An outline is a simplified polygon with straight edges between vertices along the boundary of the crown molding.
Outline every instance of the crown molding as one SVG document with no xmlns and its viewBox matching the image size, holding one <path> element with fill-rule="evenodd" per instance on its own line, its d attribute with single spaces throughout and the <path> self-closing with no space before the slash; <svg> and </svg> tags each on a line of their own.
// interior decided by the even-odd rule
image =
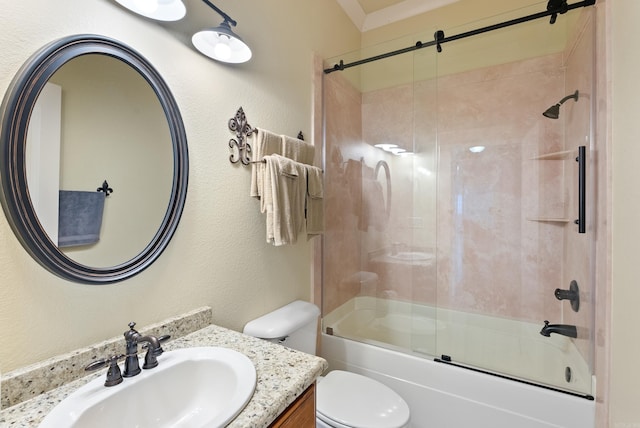
<svg viewBox="0 0 640 428">
<path fill-rule="evenodd" d="M 358 0 L 337 0 L 338 3 L 356 26 L 362 33 L 371 30 L 396 22 L 454 3 L 459 0 L 405 0 L 391 6 L 366 14 L 362 8 Z"/>
</svg>

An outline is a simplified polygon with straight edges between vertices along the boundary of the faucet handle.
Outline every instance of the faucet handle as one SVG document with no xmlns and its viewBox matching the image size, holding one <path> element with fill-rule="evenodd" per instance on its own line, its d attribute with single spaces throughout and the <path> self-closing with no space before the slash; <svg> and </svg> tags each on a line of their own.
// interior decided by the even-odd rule
<svg viewBox="0 0 640 428">
<path fill-rule="evenodd" d="M 135 328 L 136 323 L 132 321 L 128 324 L 129 328 L 129 330 L 125 331 L 124 334 L 125 340 L 130 341 L 138 334 L 140 334 L 135 330 L 134 326 Z"/>
<path fill-rule="evenodd" d="M 137 332 L 134 327 L 136 326 L 136 323 L 133 321 L 132 321 L 128 324 L 129 330 L 126 331 L 125 334 L 134 332 L 137 333 Z"/>
<path fill-rule="evenodd" d="M 559 300 L 569 300 L 571 307 L 574 312 L 578 312 L 580 308 L 580 296 L 578 284 L 575 280 L 571 280 L 570 287 L 568 290 L 556 289 L 554 293 L 555 297 Z"/>
<path fill-rule="evenodd" d="M 172 336 L 168 335 L 164 335 L 159 337 L 149 336 L 150 341 L 149 341 L 142 345 L 142 347 L 147 349 L 144 360 L 143 369 L 150 369 L 156 367 L 158 364 L 157 357 L 161 355 L 164 351 L 162 348 L 161 343 L 166 341 Z"/>
<path fill-rule="evenodd" d="M 120 369 L 117 362 L 125 356 L 121 354 L 122 355 L 114 355 L 110 357 L 97 360 L 89 364 L 85 367 L 85 371 L 94 371 L 105 367 L 109 367 L 106 380 L 104 384 L 107 387 L 116 385 L 122 382 L 123 380 Z"/>
</svg>

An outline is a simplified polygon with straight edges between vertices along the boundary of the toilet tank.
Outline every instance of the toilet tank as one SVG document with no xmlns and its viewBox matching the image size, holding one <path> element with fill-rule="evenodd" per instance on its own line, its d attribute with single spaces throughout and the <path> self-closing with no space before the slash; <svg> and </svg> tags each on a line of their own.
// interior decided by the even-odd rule
<svg viewBox="0 0 640 428">
<path fill-rule="evenodd" d="M 299 300 L 291 303 L 264 315 L 247 323 L 244 328 L 243 333 L 252 336 L 272 341 L 303 352 L 315 355 L 316 349 L 317 327 L 318 319 L 320 315 L 320 311 L 318 307 L 311 303 Z"/>
</svg>

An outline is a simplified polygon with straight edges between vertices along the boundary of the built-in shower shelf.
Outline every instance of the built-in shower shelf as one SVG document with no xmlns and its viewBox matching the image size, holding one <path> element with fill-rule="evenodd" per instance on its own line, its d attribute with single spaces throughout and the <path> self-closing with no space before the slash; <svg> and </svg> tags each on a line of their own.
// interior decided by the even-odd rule
<svg viewBox="0 0 640 428">
<path fill-rule="evenodd" d="M 541 217 L 537 217 L 533 218 L 527 218 L 528 221 L 546 222 L 555 223 L 568 223 L 572 221 L 571 219 L 565 218 L 542 217 Z"/>
<path fill-rule="evenodd" d="M 576 150 L 568 150 L 566 151 L 562 151 L 544 154 L 533 157 L 532 160 L 563 160 L 570 159 L 576 156 Z"/>
<path fill-rule="evenodd" d="M 531 158 L 531 160 L 537 161 L 554 160 L 562 161 L 575 159 L 577 155 L 577 150 L 573 149 L 574 150 L 568 150 L 546 153 Z M 544 215 L 540 215 L 533 217 L 527 217 L 526 220 L 531 221 L 548 223 L 563 224 L 571 223 L 575 220 L 569 218 Z M 559 190 L 565 185 L 561 185 L 557 188 Z M 550 210 L 555 211 L 563 211 L 561 210 Z M 539 172 L 543 175 L 545 173 Z"/>
</svg>

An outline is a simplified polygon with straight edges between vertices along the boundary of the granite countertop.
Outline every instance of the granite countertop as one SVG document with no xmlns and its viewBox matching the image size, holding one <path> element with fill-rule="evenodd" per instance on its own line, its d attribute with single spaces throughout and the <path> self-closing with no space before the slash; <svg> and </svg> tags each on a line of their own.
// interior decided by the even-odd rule
<svg viewBox="0 0 640 428">
<path fill-rule="evenodd" d="M 294 350 L 214 325 L 210 325 L 190 334 L 163 344 L 164 351 L 197 346 L 220 346 L 236 350 L 246 355 L 255 364 L 257 375 L 257 382 L 255 391 L 250 401 L 237 418 L 227 426 L 233 428 L 245 427 L 250 428 L 266 427 L 321 375 L 328 366 L 324 359 Z M 106 369 L 71 382 L 6 409 L 0 412 L 0 426 L 10 428 L 36 427 L 42 420 L 57 404 L 74 391 L 96 377 L 105 376 Z M 162 365 L 162 355 L 157 359 Z"/>
</svg>

